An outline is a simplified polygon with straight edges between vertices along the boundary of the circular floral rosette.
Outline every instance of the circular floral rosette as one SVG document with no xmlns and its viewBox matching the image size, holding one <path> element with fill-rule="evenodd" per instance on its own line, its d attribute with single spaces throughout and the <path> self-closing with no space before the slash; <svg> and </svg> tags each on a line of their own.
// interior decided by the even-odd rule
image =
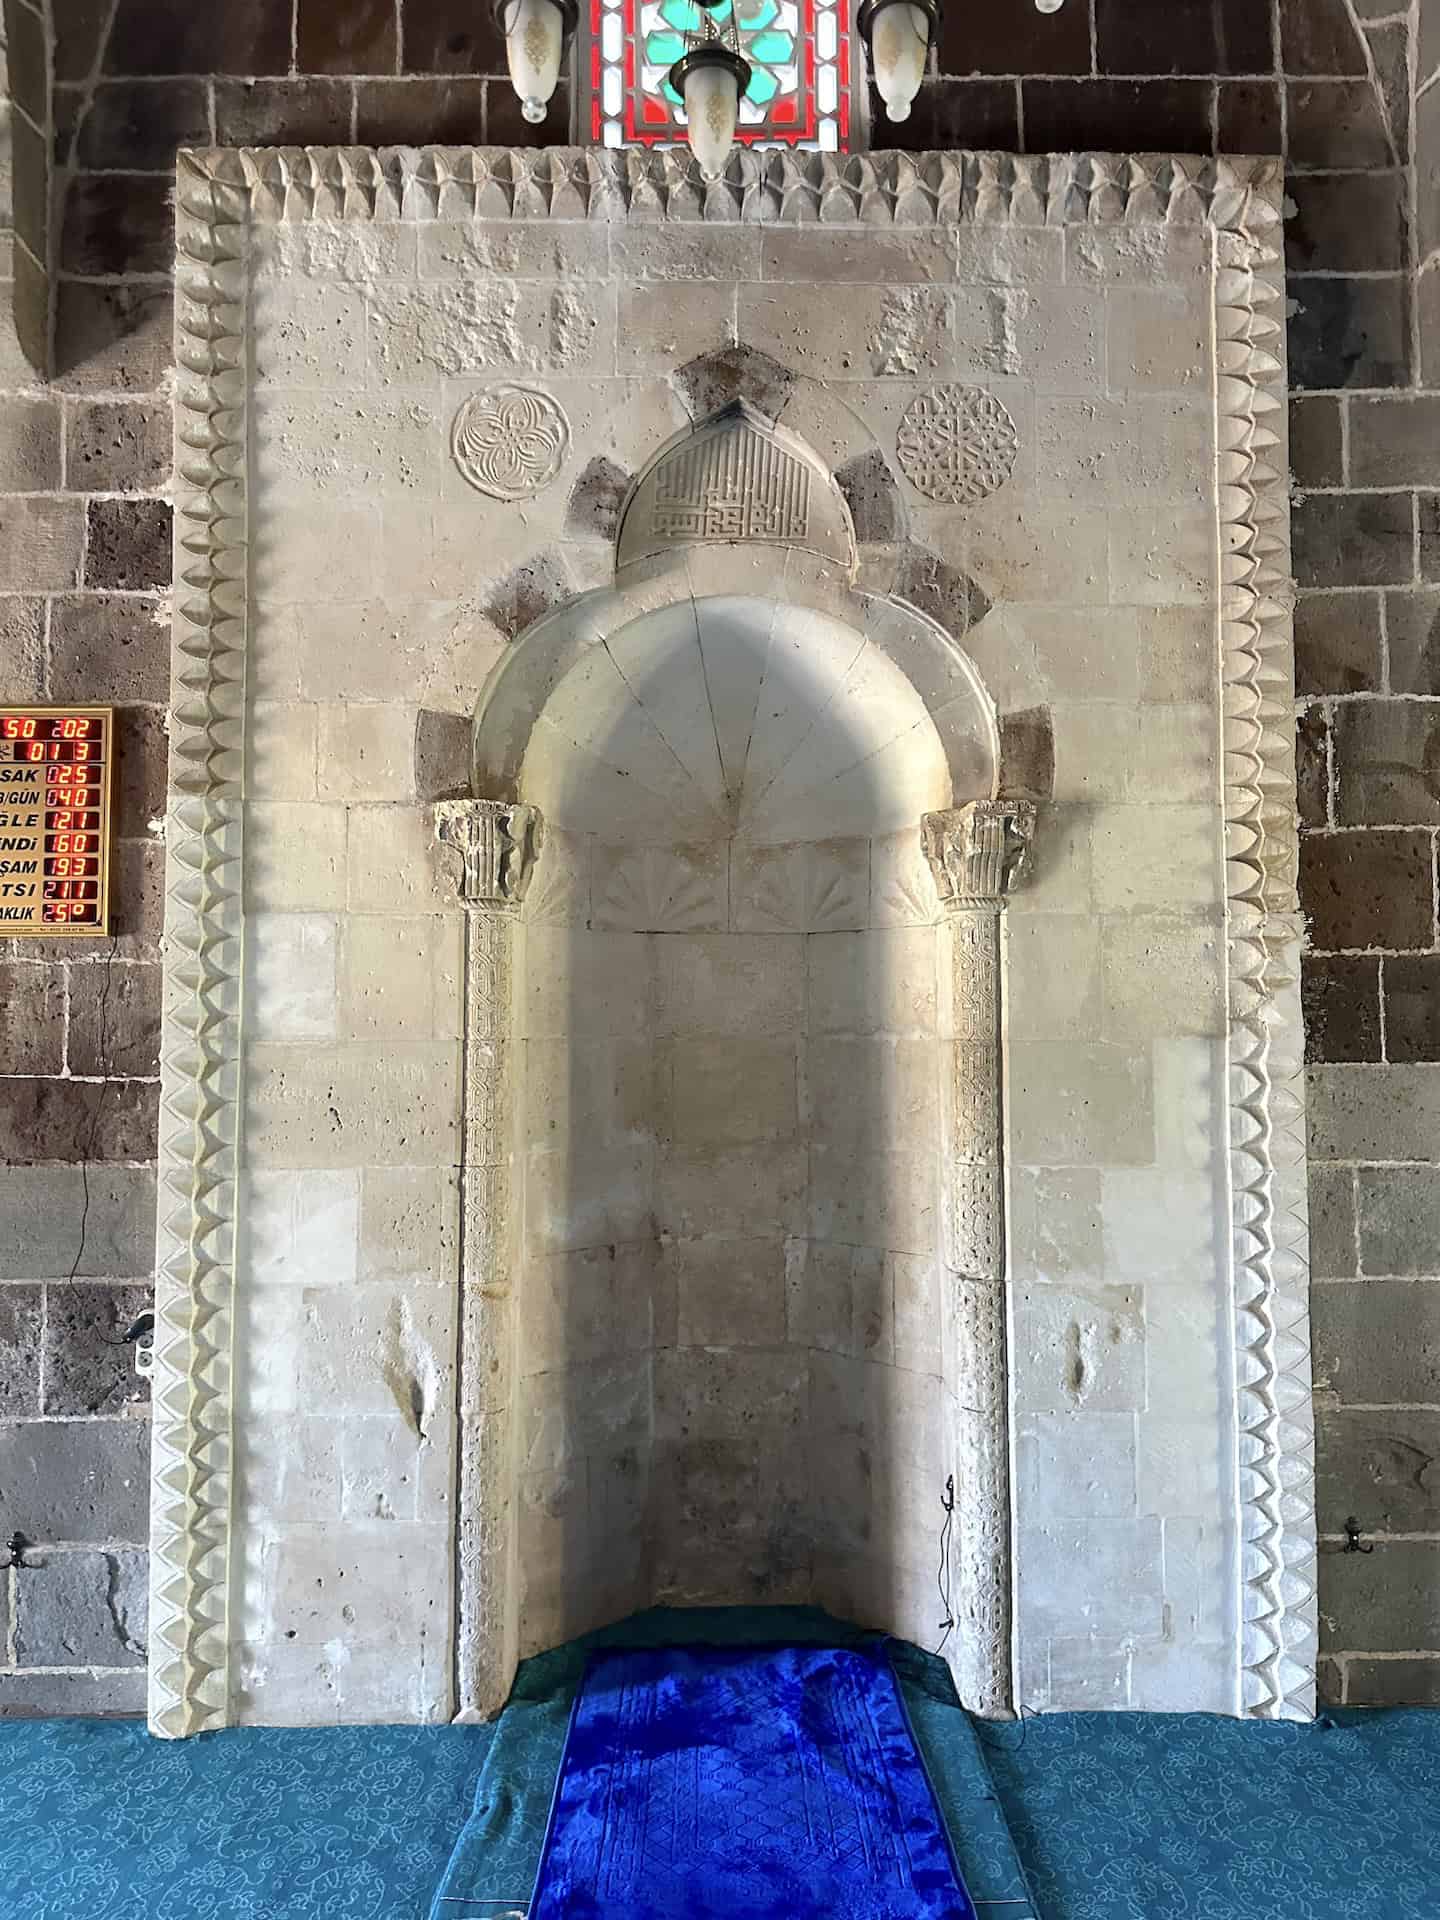
<svg viewBox="0 0 1440 1920">
<path fill-rule="evenodd" d="M 492 387 L 470 397 L 457 412 L 452 431 L 452 452 L 460 473 L 471 486 L 493 498 L 510 501 L 535 495 L 553 482 L 559 472 L 569 445 L 569 426 L 558 404 L 543 391 L 516 385 Z"/>
<path fill-rule="evenodd" d="M 947 504 L 973 504 L 998 489 L 1011 476 L 1019 444 L 1014 422 L 1001 400 L 985 389 L 953 385 L 932 389 L 915 397 L 903 417 L 897 434 L 896 449 L 899 466 L 912 485 L 928 498 Z"/>
</svg>

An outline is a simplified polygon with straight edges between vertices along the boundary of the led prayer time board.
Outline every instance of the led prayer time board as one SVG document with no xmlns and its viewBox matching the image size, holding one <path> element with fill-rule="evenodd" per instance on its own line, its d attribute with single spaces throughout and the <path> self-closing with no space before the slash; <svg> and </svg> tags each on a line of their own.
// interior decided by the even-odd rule
<svg viewBox="0 0 1440 1920">
<path fill-rule="evenodd" d="M 104 935 L 108 930 L 111 791 L 114 753 L 114 713 L 110 707 L 0 707 L 0 936 L 74 937 Z"/>
</svg>

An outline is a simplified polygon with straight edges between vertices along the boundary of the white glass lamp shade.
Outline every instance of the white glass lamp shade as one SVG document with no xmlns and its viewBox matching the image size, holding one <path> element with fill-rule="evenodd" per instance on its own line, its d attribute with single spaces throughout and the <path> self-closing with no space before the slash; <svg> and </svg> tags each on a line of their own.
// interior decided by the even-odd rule
<svg viewBox="0 0 1440 1920">
<path fill-rule="evenodd" d="M 930 41 L 930 19 L 925 11 L 902 0 L 892 0 L 875 11 L 870 26 L 870 49 L 872 76 L 890 122 L 901 122 L 908 118 L 924 73 Z"/>
<path fill-rule="evenodd" d="M 723 176 L 734 141 L 738 118 L 740 79 L 734 64 L 721 59 L 695 59 L 684 75 L 683 84 L 688 142 L 706 181 L 716 181 Z"/>
<path fill-rule="evenodd" d="M 542 122 L 558 81 L 564 46 L 564 21 L 560 8 L 550 0 L 506 0 L 502 13 L 509 73 L 514 90 L 521 100 L 523 117 L 533 125 Z"/>
</svg>

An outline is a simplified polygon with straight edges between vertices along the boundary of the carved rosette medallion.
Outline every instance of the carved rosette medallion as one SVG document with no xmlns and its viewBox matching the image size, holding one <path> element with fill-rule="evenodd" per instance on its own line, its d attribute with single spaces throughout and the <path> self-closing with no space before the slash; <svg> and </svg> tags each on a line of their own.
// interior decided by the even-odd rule
<svg viewBox="0 0 1440 1920">
<path fill-rule="evenodd" d="M 917 395 L 902 418 L 895 444 L 899 466 L 912 485 L 927 498 L 946 504 L 972 504 L 995 492 L 1010 476 L 1016 458 L 1018 442 L 1015 424 L 1003 403 L 986 389 L 949 385 Z"/>
<path fill-rule="evenodd" d="M 569 446 L 569 423 L 559 405 L 544 391 L 514 384 L 496 385 L 470 397 L 458 410 L 452 428 L 451 450 L 461 475 L 472 487 L 492 498 L 508 502 L 535 495 L 555 481 Z"/>
</svg>

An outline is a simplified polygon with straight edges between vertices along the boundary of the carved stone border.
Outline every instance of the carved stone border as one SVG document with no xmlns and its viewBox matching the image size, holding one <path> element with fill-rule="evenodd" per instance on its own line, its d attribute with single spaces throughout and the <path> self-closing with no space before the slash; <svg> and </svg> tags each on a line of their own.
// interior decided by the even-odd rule
<svg viewBox="0 0 1440 1920">
<path fill-rule="evenodd" d="M 1218 263 L 1215 285 L 1231 1080 L 1242 1711 L 1262 1717 L 1304 1717 L 1312 1711 L 1316 1629 L 1313 1470 L 1293 748 L 1281 288 L 1277 285 L 1282 177 L 1278 160 L 1096 155 L 740 153 L 712 186 L 684 153 L 555 149 L 221 149 L 178 155 L 179 547 L 168 861 L 153 1473 L 151 1725 L 165 1735 L 194 1732 L 227 1720 L 230 1475 L 229 1360 L 238 1121 L 240 870 L 245 624 L 244 256 L 250 223 L 385 219 L 705 220 L 853 225 L 1177 225 L 1212 228 Z"/>
<path fill-rule="evenodd" d="M 242 852 L 247 614 L 245 259 L 248 233 L 243 207 L 194 168 L 181 166 L 177 206 L 176 580 L 170 728 L 152 1433 L 149 1721 L 157 1735 L 183 1736 L 228 1723 L 232 1418 L 230 1389 L 238 1154 L 242 937 Z"/>
</svg>

